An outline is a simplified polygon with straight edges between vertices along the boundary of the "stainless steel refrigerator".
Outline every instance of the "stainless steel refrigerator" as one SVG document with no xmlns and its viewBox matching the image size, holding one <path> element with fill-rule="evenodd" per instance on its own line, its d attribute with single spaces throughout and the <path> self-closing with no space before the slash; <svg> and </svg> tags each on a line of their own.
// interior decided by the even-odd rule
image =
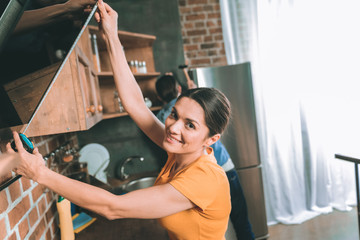
<svg viewBox="0 0 360 240">
<path fill-rule="evenodd" d="M 227 97 L 231 103 L 232 107 L 232 118 L 227 129 L 221 138 L 221 140 L 227 149 L 238 173 L 245 196 L 248 208 L 249 217 L 256 239 L 266 239 L 268 235 L 263 186 L 261 168 L 256 117 L 251 70 L 251 66 L 249 62 L 246 63 L 224 66 L 192 69 L 193 78 L 199 87 L 213 87 L 222 91 Z"/>
</svg>

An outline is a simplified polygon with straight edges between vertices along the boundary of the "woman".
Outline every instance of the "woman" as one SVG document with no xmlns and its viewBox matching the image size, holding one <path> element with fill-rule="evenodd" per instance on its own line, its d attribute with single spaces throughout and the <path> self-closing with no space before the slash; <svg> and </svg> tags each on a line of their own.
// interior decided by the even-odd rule
<svg viewBox="0 0 360 240">
<path fill-rule="evenodd" d="M 168 160 L 158 177 L 153 187 L 135 191 L 119 196 L 115 195 L 103 190 L 65 177 L 52 171 L 45 167 L 41 156 L 36 148 L 33 155 L 26 152 L 22 146 L 18 134 L 14 132 L 14 140 L 19 151 L 20 163 L 15 171 L 49 188 L 78 205 L 98 213 L 110 219 L 123 218 L 159 218 L 160 224 L 166 228 L 171 239 L 224 239 L 231 207 L 228 180 L 222 168 L 217 165 L 210 146 L 219 139 L 221 134 L 226 126 L 230 115 L 230 106 L 228 101 L 222 93 L 214 89 L 202 88 L 189 91 L 180 96 L 164 126 L 146 106 L 141 92 L 128 66 L 117 32 L 117 13 L 101 0 L 98 3 L 99 10 L 95 16 L 100 25 L 108 47 L 116 85 L 120 97 L 125 109 L 136 123 L 149 138 L 168 152 Z M 9 143 L 7 147 L 8 152 L 13 153 Z"/>
</svg>

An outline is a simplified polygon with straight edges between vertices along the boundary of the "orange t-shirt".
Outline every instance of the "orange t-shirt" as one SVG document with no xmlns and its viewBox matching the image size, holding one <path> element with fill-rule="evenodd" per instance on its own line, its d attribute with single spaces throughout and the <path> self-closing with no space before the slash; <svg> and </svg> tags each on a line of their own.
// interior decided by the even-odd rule
<svg viewBox="0 0 360 240">
<path fill-rule="evenodd" d="M 169 178 L 170 170 L 175 162 L 173 154 L 169 154 L 168 160 L 159 175 L 155 183 L 157 185 L 169 183 L 197 206 L 194 208 L 179 212 L 169 216 L 161 218 L 157 221 L 167 230 L 171 240 L 221 240 L 225 239 L 225 233 L 227 228 L 229 215 L 231 210 L 230 193 L 228 180 L 225 173 L 221 167 L 217 165 L 212 148 L 208 148 L 208 154 L 201 157 L 178 172 L 171 178 Z"/>
</svg>

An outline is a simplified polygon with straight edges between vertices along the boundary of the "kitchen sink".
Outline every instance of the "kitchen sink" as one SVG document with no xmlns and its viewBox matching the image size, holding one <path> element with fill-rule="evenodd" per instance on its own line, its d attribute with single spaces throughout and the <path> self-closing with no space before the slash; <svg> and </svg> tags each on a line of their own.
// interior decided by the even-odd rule
<svg viewBox="0 0 360 240">
<path fill-rule="evenodd" d="M 112 190 L 113 193 L 118 195 L 127 193 L 132 191 L 141 189 L 153 186 L 155 182 L 156 178 L 157 177 L 152 176 L 150 177 L 144 177 L 133 180 L 125 184 L 121 185 L 117 187 Z"/>
<path fill-rule="evenodd" d="M 156 178 L 157 177 L 146 177 L 142 178 L 131 181 L 125 185 L 124 190 L 128 192 L 153 186 L 155 182 Z"/>
</svg>

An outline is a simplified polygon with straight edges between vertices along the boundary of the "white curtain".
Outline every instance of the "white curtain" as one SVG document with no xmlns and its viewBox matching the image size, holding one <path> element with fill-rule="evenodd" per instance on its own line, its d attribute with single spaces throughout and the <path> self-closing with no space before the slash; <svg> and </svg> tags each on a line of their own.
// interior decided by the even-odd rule
<svg viewBox="0 0 360 240">
<path fill-rule="evenodd" d="M 322 213 L 331 212 L 333 208 L 341 210 L 351 210 L 350 206 L 356 203 L 354 172 L 354 165 L 334 158 L 335 152 L 360 158 L 360 2 L 353 0 L 220 0 L 226 53 L 229 65 L 249 61 L 252 66 L 260 145 L 263 168 L 263 177 L 268 224 L 280 223 L 289 224 L 300 223 Z"/>
</svg>

